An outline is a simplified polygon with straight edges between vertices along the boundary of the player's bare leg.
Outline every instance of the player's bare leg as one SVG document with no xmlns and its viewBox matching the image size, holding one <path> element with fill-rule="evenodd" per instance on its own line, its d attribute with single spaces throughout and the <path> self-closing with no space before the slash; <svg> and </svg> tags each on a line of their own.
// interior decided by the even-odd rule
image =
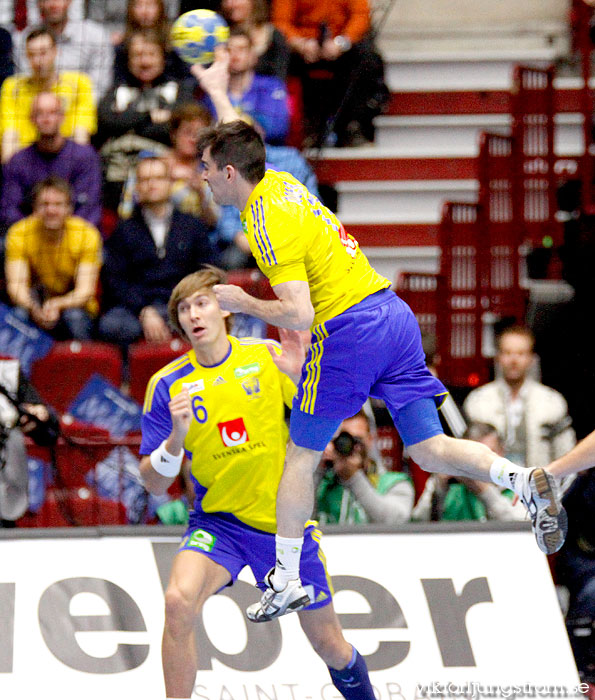
<svg viewBox="0 0 595 700">
<path fill-rule="evenodd" d="M 350 700 L 374 700 L 375 696 L 370 682 L 365 661 L 345 639 L 332 603 L 324 607 L 313 610 L 305 610 L 299 613 L 299 617 L 302 628 L 314 649 L 326 664 L 334 684 L 344 697 Z"/>
<path fill-rule="evenodd" d="M 198 657 L 195 640 L 195 621 L 206 600 L 219 589 L 230 581 L 230 574 L 226 569 L 200 553 L 187 550 L 182 550 L 175 557 L 165 598 L 165 621 L 162 644 L 162 662 L 167 698 L 190 698 L 194 687 L 198 665 Z"/>
<path fill-rule="evenodd" d="M 563 545 L 567 530 L 567 515 L 561 504 L 555 479 L 544 469 L 528 469 L 518 466 L 499 456 L 483 444 L 473 441 L 452 438 L 441 434 L 407 447 L 412 459 L 424 469 L 428 471 L 466 477 L 487 482 L 491 481 L 514 491 L 520 498 L 528 510 L 538 545 L 547 555 L 558 551 Z"/>
<path fill-rule="evenodd" d="M 277 527 L 275 568 L 270 571 L 265 580 L 268 587 L 258 604 L 251 605 L 247 611 L 248 618 L 255 622 L 263 622 L 288 613 L 300 611 L 311 602 L 300 581 L 299 567 L 303 539 L 304 525 L 311 516 L 314 505 L 313 473 L 319 463 L 322 452 L 298 446 L 290 440 L 288 446 L 283 473 L 277 493 L 276 509 Z"/>
</svg>

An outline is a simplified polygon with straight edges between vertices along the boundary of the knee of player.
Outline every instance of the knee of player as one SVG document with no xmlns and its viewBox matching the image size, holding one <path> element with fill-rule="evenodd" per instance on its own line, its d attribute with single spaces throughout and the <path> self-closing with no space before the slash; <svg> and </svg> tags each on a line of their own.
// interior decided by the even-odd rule
<svg viewBox="0 0 595 700">
<path fill-rule="evenodd" d="M 424 470 L 430 472 L 439 472 L 443 470 L 446 465 L 448 453 L 448 442 L 453 439 L 442 434 L 427 439 L 415 444 L 408 446 L 408 451 L 413 461 L 417 464 Z"/>
<path fill-rule="evenodd" d="M 175 586 L 170 585 L 165 594 L 165 623 L 169 630 L 174 634 L 183 634 L 193 629 L 194 623 L 199 611 L 196 609 L 196 605 Z"/>
</svg>

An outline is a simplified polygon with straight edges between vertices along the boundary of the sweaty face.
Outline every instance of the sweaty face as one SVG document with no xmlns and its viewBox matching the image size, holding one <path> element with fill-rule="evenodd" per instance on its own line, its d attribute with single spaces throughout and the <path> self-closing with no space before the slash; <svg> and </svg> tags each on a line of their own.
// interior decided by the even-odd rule
<svg viewBox="0 0 595 700">
<path fill-rule="evenodd" d="M 41 220 L 43 227 L 48 231 L 53 231 L 58 232 L 62 230 L 66 219 L 71 214 L 71 206 L 67 195 L 63 192 L 52 187 L 47 187 L 40 192 L 36 200 L 34 207 L 34 212 Z"/>
<path fill-rule="evenodd" d="M 163 50 L 161 46 L 145 40 L 143 37 L 135 36 L 130 43 L 128 55 L 128 61 L 129 69 L 133 76 L 138 79 L 141 83 L 151 83 L 159 77 L 163 72 L 165 65 L 165 60 Z"/>
<path fill-rule="evenodd" d="M 56 55 L 56 47 L 49 35 L 42 35 L 30 40 L 26 44 L 26 52 L 30 67 L 33 75 L 39 78 L 46 78 L 50 76 L 54 70 Z"/>
<path fill-rule="evenodd" d="M 515 333 L 510 333 L 502 336 L 499 345 L 499 350 L 497 358 L 505 381 L 510 382 L 520 382 L 524 380 L 534 360 L 531 340 L 523 335 Z"/>
<path fill-rule="evenodd" d="M 40 136 L 54 136 L 58 134 L 63 120 L 63 111 L 59 100 L 55 95 L 47 94 L 42 94 L 36 100 L 33 107 L 31 119 L 36 127 Z"/>
<path fill-rule="evenodd" d="M 169 200 L 171 185 L 171 180 L 167 166 L 162 161 L 150 159 L 145 161 L 140 162 L 137 169 L 137 193 L 140 204 L 159 204 L 167 202 Z"/>
<path fill-rule="evenodd" d="M 202 178 L 210 187 L 215 202 L 220 205 L 226 205 L 233 204 L 233 200 L 229 198 L 231 195 L 230 182 L 229 184 L 227 169 L 219 170 L 215 162 L 210 155 L 210 148 L 206 148 L 203 154 L 201 162 L 202 168 Z"/>
<path fill-rule="evenodd" d="M 209 289 L 198 291 L 179 302 L 177 310 L 179 325 L 194 346 L 205 346 L 215 342 L 226 335 L 225 317 L 229 316 L 229 312 L 222 311 L 213 292 Z"/>
</svg>

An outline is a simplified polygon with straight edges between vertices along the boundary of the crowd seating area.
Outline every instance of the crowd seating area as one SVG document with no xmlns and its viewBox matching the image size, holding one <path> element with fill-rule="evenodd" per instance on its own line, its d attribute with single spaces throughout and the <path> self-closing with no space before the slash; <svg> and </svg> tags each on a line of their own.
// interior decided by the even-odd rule
<svg viewBox="0 0 595 700">
<path fill-rule="evenodd" d="M 390 249 L 394 256 L 383 256 L 384 266 L 394 278 L 397 291 L 413 306 L 423 331 L 436 336 L 440 351 L 442 379 L 450 386 L 469 388 L 488 380 L 491 365 L 489 331 L 496 318 L 523 319 L 528 301 L 526 251 L 535 249 L 542 264 L 541 276 L 556 281 L 562 276 L 558 250 L 563 240 L 563 227 L 557 210 L 556 191 L 565 180 L 580 174 L 584 209 L 591 207 L 591 158 L 576 151 L 559 151 L 566 143 L 561 132 L 560 115 L 582 114 L 584 143 L 591 144 L 591 132 L 587 125 L 592 103 L 589 87 L 591 46 L 583 19 L 584 3 L 576 1 L 572 17 L 576 51 L 582 56 L 583 86 L 560 89 L 553 66 L 516 66 L 508 89 L 393 92 L 386 116 L 378 118 L 377 144 L 360 149 L 324 149 L 313 161 L 321 184 L 334 186 L 338 192 L 338 213 L 375 264 L 376 251 Z M 58 342 L 46 357 L 34 365 L 31 379 L 44 398 L 63 414 L 87 379 L 97 371 L 118 387 L 122 380 L 122 360 L 119 350 L 100 342 Z M 475 152 L 453 159 L 439 145 L 424 157 L 389 154 L 391 141 L 403 124 L 386 120 L 417 116 L 430 117 L 447 113 L 475 117 L 506 117 L 493 120 L 498 132 L 482 131 Z M 50 488 L 47 508 L 26 520 L 27 524 L 65 524 L 65 508 L 83 488 L 88 494 L 84 508 L 72 505 L 73 522 L 102 522 L 103 517 L 119 521 L 122 510 L 104 511 L 90 483 L 56 482 Z M 130 348 L 127 392 L 140 404 L 150 374 L 187 348 L 180 340 L 159 344 L 137 343 Z M 394 182 L 409 183 L 414 197 L 424 192 L 423 179 L 449 182 L 432 201 L 441 213 L 435 221 L 416 220 L 415 211 L 408 220 L 398 221 L 400 200 L 394 196 Z M 57 448 L 70 455 L 129 444 L 83 427 L 70 428 L 63 420 L 64 437 Z M 269 285 L 254 269 L 232 271 L 230 281 L 261 297 L 272 295 Z M 395 431 L 382 428 L 383 454 L 390 469 L 400 465 L 400 445 Z M 374 197 L 364 188 L 365 207 L 358 198 L 351 206 L 347 199 L 358 193 L 354 184 L 370 183 Z M 390 220 L 376 220 L 377 198 L 385 196 Z M 81 463 L 79 476 L 93 468 L 93 462 L 72 457 L 72 464 Z M 427 250 L 400 259 L 401 251 Z M 55 457 L 57 472 L 69 460 Z M 299 90 L 291 90 L 293 104 L 299 104 Z M 446 138 L 456 140 L 456 128 L 448 129 Z M 418 143 L 425 138 L 423 130 L 417 135 Z M 64 487 L 69 493 L 63 498 L 58 495 Z M 416 271 L 416 261 L 427 261 Z M 359 217 L 349 213 L 358 208 Z"/>
</svg>

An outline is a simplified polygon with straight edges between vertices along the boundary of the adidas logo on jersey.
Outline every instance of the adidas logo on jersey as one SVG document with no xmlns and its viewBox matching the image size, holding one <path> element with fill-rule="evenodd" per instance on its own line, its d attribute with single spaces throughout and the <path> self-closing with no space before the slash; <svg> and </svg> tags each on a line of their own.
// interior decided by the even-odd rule
<svg viewBox="0 0 595 700">
<path fill-rule="evenodd" d="M 213 385 L 214 386 L 221 385 L 226 383 L 226 382 L 223 377 L 219 376 L 214 380 Z"/>
</svg>

